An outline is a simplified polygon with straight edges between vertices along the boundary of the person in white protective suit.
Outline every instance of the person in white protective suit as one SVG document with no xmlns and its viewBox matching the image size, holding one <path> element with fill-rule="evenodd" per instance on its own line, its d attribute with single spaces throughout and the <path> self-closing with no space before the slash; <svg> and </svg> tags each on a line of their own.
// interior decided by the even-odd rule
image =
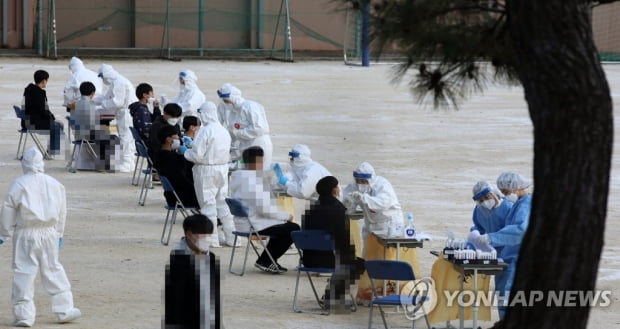
<svg viewBox="0 0 620 329">
<path fill-rule="evenodd" d="M 264 108 L 262 105 L 254 101 L 244 99 L 241 95 L 241 91 L 230 84 L 226 83 L 217 91 L 218 95 L 223 102 L 228 105 L 228 110 L 225 118 L 226 126 L 232 138 L 233 146 L 237 150 L 233 154 L 233 160 L 238 160 L 244 150 L 251 146 L 259 146 L 264 150 L 263 167 L 267 169 L 271 168 L 271 163 L 273 148 L 271 139 L 269 133 L 269 127 Z"/>
<path fill-rule="evenodd" d="M 133 126 L 132 120 L 128 109 L 129 105 L 138 100 L 134 93 L 135 90 L 131 82 L 114 70 L 112 66 L 106 64 L 102 64 L 99 70 L 99 77 L 102 78 L 103 82 L 108 88 L 106 94 L 102 96 L 97 96 L 93 98 L 94 103 L 102 106 L 104 111 L 114 112 L 121 146 L 121 158 L 120 163 L 113 169 L 122 172 L 129 172 L 134 169 L 135 153 L 135 146 L 133 137 L 129 128 Z"/>
<path fill-rule="evenodd" d="M 223 127 L 228 127 L 228 118 L 229 114 L 232 109 L 232 104 L 225 103 L 223 100 L 217 105 L 218 118 Z M 242 96 L 241 92 L 238 88 L 234 86 L 229 83 L 226 83 L 219 89 L 227 92 L 229 89 L 231 94 Z"/>
<path fill-rule="evenodd" d="M 182 123 L 185 116 L 198 116 L 197 113 L 200 106 L 207 100 L 204 94 L 197 85 L 198 78 L 194 72 L 190 70 L 185 70 L 179 73 L 179 79 L 180 87 L 179 94 L 169 101 L 165 96 L 162 96 L 161 102 L 164 106 L 168 103 L 175 103 L 182 107 L 182 114 L 180 120 Z"/>
<path fill-rule="evenodd" d="M 76 102 L 81 98 L 80 87 L 82 83 L 87 81 L 92 83 L 95 86 L 96 94 L 100 94 L 103 90 L 102 82 L 98 77 L 96 72 L 93 71 L 86 68 L 81 60 L 76 57 L 72 57 L 70 61 L 69 68 L 71 72 L 71 75 L 66 82 L 64 90 L 64 99 L 63 106 L 67 107 L 68 111 L 74 108 Z"/>
<path fill-rule="evenodd" d="M 24 152 L 22 163 L 24 175 L 15 179 L 11 185 L 0 210 L 0 244 L 9 238 L 13 239 L 13 278 L 12 301 L 15 320 L 14 326 L 29 327 L 35 323 L 36 309 L 33 301 L 35 278 L 40 271 L 42 287 L 51 295 L 52 311 L 57 314 L 59 323 L 71 322 L 81 316 L 80 310 L 74 307 L 70 283 L 58 258 L 59 250 L 62 246 L 66 215 L 66 198 L 64 186 L 54 178 L 45 174 L 43 156 L 35 146 Z"/>
<path fill-rule="evenodd" d="M 224 232 L 226 245 L 233 246 L 234 237 L 232 233 L 235 229 L 233 219 L 225 199 L 228 195 L 228 179 L 231 138 L 225 128 L 219 123 L 215 103 L 207 102 L 200 107 L 200 113 L 203 124 L 196 134 L 191 147 L 185 151 L 184 155 L 187 160 L 194 163 L 192 170 L 196 195 L 201 209 L 201 213 L 208 217 L 213 222 L 215 229 L 210 239 L 212 247 L 220 247 L 217 228 L 217 217 L 222 223 L 222 228 Z"/>
<path fill-rule="evenodd" d="M 311 151 L 306 145 L 300 144 L 296 144 L 288 154 L 290 159 L 291 172 L 283 174 L 281 167 L 278 163 L 274 164 L 273 169 L 278 180 L 278 184 L 282 187 L 287 194 L 296 198 L 310 200 L 318 200 L 318 195 L 315 188 L 318 181 L 327 176 L 331 176 L 331 174 L 325 167 L 311 159 Z"/>
<path fill-rule="evenodd" d="M 347 209 L 348 214 L 356 211 L 359 206 L 364 215 L 364 223 L 362 229 L 362 246 L 363 244 L 362 258 L 366 258 L 366 242 L 370 232 L 387 235 L 390 230 L 393 232 L 399 227 L 403 227 L 403 215 L 399 201 L 393 188 L 389 181 L 383 177 L 377 176 L 372 166 L 366 162 L 362 162 L 353 173 L 355 181 L 349 184 L 343 191 L 343 203 Z"/>
</svg>

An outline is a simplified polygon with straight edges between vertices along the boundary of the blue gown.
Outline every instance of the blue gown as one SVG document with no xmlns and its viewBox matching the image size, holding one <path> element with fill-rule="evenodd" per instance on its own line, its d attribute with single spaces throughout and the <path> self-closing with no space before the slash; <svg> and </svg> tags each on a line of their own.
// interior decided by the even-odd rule
<svg viewBox="0 0 620 329">
<path fill-rule="evenodd" d="M 513 206 L 506 219 L 506 226 L 500 230 L 489 234 L 492 247 L 503 247 L 500 257 L 508 264 L 508 267 L 502 274 L 495 277 L 496 289 L 500 296 L 507 296 L 511 289 L 513 283 L 516 270 L 516 266 L 522 239 L 528 226 L 529 222 L 531 208 L 532 196 L 528 194 L 520 198 Z M 500 306 L 498 307 L 500 319 L 504 319 L 505 309 L 500 300 Z"/>
</svg>

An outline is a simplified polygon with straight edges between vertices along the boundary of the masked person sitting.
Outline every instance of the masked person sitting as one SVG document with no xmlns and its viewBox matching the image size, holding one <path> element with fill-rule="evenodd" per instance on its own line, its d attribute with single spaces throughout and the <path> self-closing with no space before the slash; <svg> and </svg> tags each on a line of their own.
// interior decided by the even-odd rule
<svg viewBox="0 0 620 329">
<path fill-rule="evenodd" d="M 186 217 L 183 223 L 184 235 L 176 249 L 171 251 L 169 263 L 166 267 L 165 284 L 165 305 L 164 328 L 223 328 L 222 322 L 219 260 L 213 253 L 209 252 L 209 237 L 213 232 L 213 224 L 207 217 L 201 214 Z"/>
<path fill-rule="evenodd" d="M 349 310 L 345 306 L 345 298 L 351 286 L 359 277 L 364 270 L 363 259 L 355 257 L 355 247 L 350 243 L 349 220 L 346 215 L 346 208 L 338 199 L 340 192 L 337 179 L 332 176 L 327 176 L 317 181 L 316 190 L 319 196 L 317 201 L 312 204 L 302 217 L 302 229 L 325 230 L 335 242 L 335 252 L 327 251 L 303 250 L 303 262 L 305 266 L 335 268 L 335 271 L 330 280 L 323 299 L 337 312 L 345 312 Z"/>
<path fill-rule="evenodd" d="M 169 180 L 184 206 L 189 207 L 198 207 L 199 205 L 195 192 L 192 171 L 193 164 L 185 159 L 183 155 L 179 150 L 181 147 L 180 139 L 176 127 L 166 125 L 157 133 L 161 144 L 159 152 L 157 154 L 157 159 L 158 171 L 161 176 L 165 176 Z M 165 191 L 164 195 L 169 206 L 174 206 L 177 200 L 171 192 Z"/>
<path fill-rule="evenodd" d="M 266 235 L 270 237 L 266 247 L 276 263 L 272 263 L 267 253 L 263 251 L 254 266 L 263 271 L 271 273 L 283 273 L 288 270 L 276 262 L 285 253 L 292 244 L 291 232 L 300 229 L 299 225 L 292 222 L 293 215 L 279 210 L 271 198 L 271 193 L 264 187 L 263 156 L 263 151 L 260 147 L 254 146 L 243 151 L 243 161 L 246 167 L 242 170 L 235 170 L 231 176 L 231 196 L 239 200 L 247 207 L 248 211 L 248 219 L 234 217 L 235 225 L 238 231 L 249 232 L 249 218 L 255 230 L 262 235 Z"/>
<path fill-rule="evenodd" d="M 149 132 L 149 138 L 147 146 L 148 148 L 148 153 L 151 159 L 153 160 L 155 168 L 157 168 L 156 154 L 160 149 L 159 131 L 166 126 L 171 126 L 175 128 L 178 135 L 181 136 L 180 128 L 177 124 L 181 115 L 182 111 L 180 106 L 174 103 L 169 103 L 164 106 L 163 115 L 155 119 L 152 123 Z"/>
</svg>

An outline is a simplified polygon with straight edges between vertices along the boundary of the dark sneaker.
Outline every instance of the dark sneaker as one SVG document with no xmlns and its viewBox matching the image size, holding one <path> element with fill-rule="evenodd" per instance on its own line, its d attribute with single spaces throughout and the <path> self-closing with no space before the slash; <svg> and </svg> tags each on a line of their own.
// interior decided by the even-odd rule
<svg viewBox="0 0 620 329">
<path fill-rule="evenodd" d="M 264 264 L 257 262 L 255 263 L 255 267 L 265 272 L 277 274 L 282 273 L 284 273 L 285 272 L 281 270 L 276 266 L 278 265 L 270 264 Z"/>
<path fill-rule="evenodd" d="M 283 272 L 287 272 L 288 270 L 288 269 L 282 266 L 278 263 L 276 263 L 277 266 L 279 270 L 283 273 Z"/>
</svg>

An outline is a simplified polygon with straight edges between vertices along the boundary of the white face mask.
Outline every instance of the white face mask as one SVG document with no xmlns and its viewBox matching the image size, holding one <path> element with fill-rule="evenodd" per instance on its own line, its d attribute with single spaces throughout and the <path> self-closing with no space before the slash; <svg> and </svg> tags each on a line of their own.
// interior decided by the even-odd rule
<svg viewBox="0 0 620 329">
<path fill-rule="evenodd" d="M 494 208 L 495 206 L 495 199 L 486 199 L 488 200 L 484 200 L 481 204 L 480 202 L 481 206 L 482 206 L 490 210 Z"/>
<path fill-rule="evenodd" d="M 167 121 L 167 123 L 173 126 L 177 124 L 178 122 L 178 118 L 169 118 L 165 121 Z"/>
<path fill-rule="evenodd" d="M 174 150 L 179 149 L 181 145 L 180 140 L 178 139 L 174 139 L 172 143 L 171 149 L 172 148 Z"/>
<path fill-rule="evenodd" d="M 210 243 L 208 239 L 208 237 L 200 237 L 196 243 L 196 245 L 200 251 L 204 253 L 208 253 L 209 251 Z"/>
<path fill-rule="evenodd" d="M 357 184 L 357 188 L 360 193 L 369 193 L 371 189 L 369 185 L 370 184 Z"/>
<path fill-rule="evenodd" d="M 149 104 L 153 104 L 155 102 L 156 98 L 152 97 L 149 97 L 147 101 Z"/>
<path fill-rule="evenodd" d="M 510 194 L 505 196 L 505 200 L 515 203 L 518 199 L 518 196 L 516 194 L 512 193 Z"/>
</svg>

